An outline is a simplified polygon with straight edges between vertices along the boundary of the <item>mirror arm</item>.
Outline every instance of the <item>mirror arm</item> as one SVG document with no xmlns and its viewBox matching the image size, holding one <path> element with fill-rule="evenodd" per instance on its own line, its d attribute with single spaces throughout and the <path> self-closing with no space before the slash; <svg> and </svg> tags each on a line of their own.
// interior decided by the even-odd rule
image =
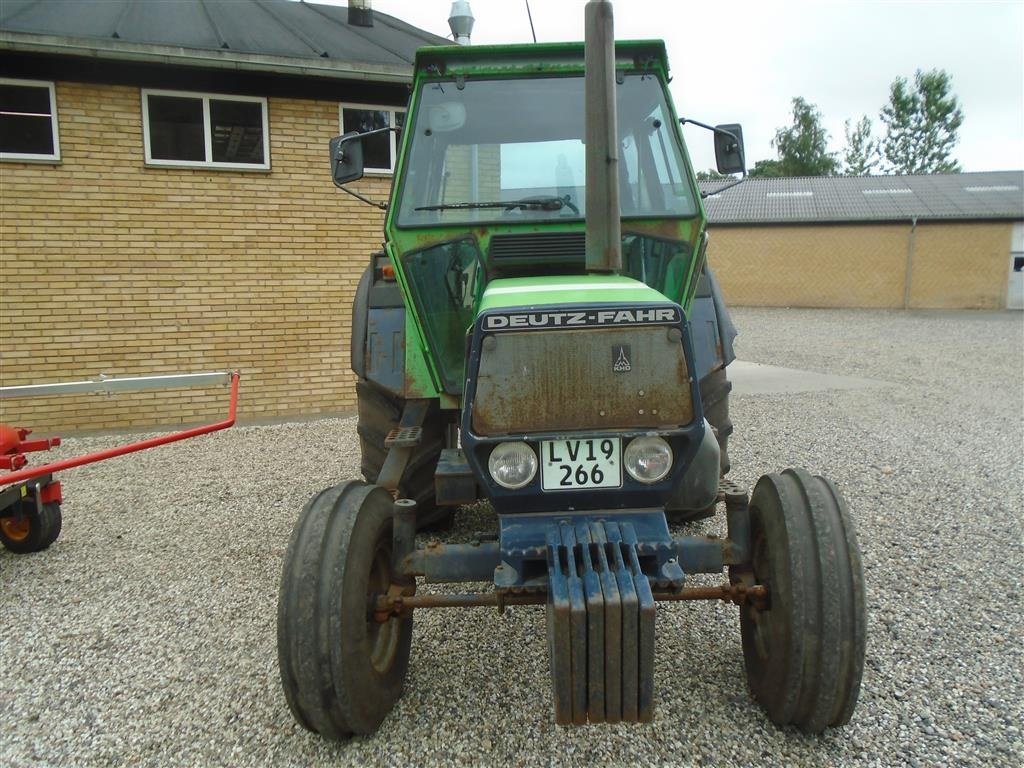
<svg viewBox="0 0 1024 768">
<path fill-rule="evenodd" d="M 378 208 L 385 212 L 388 208 L 388 204 L 385 202 L 374 201 L 354 191 L 347 188 L 346 186 L 336 185 L 339 189 L 348 194 L 365 203 Z"/>
<path fill-rule="evenodd" d="M 388 207 L 387 203 L 383 202 L 374 201 L 344 186 L 336 184 L 337 187 L 348 194 L 365 203 L 373 206 L 385 212 Z M 355 135 L 351 137 L 353 139 L 366 137 L 388 132 L 401 133 L 402 127 L 390 126 L 384 128 L 376 129 Z M 339 147 L 339 153 L 343 151 L 344 144 L 348 142 L 343 142 Z"/>
<path fill-rule="evenodd" d="M 730 137 L 737 143 L 741 161 L 743 165 L 743 169 L 741 173 L 741 178 L 717 190 L 713 193 L 701 192 L 700 194 L 702 199 L 706 198 L 711 194 L 718 194 L 735 186 L 743 182 L 747 175 L 744 150 L 737 136 L 729 131 L 688 118 L 683 117 L 678 119 L 681 125 L 692 124 L 710 131 Z"/>
</svg>

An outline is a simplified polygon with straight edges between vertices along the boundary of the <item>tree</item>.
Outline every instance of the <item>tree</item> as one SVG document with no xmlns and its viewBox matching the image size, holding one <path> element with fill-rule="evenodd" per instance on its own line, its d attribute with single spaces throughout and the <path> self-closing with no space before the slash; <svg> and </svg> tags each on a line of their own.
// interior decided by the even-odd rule
<svg viewBox="0 0 1024 768">
<path fill-rule="evenodd" d="M 950 92 L 951 78 L 944 70 L 916 71 L 913 91 L 905 78 L 898 78 L 891 83 L 889 103 L 882 108 L 880 118 L 887 130 L 881 146 L 887 165 L 886 171 L 898 174 L 952 173 L 961 171 L 959 163 L 952 157 L 952 151 L 958 141 L 957 132 L 963 121 L 963 116 L 958 99 Z"/>
<path fill-rule="evenodd" d="M 793 111 L 793 122 L 791 126 L 778 129 L 772 142 L 778 153 L 778 161 L 768 160 L 758 161 L 750 174 L 752 176 L 820 176 L 835 175 L 837 171 L 837 162 L 833 153 L 827 152 L 828 134 L 821 124 L 821 114 L 815 105 L 808 103 L 801 96 L 792 99 Z"/>
<path fill-rule="evenodd" d="M 720 173 L 715 169 L 709 169 L 705 171 L 699 171 L 695 174 L 698 181 L 714 181 L 735 179 L 735 176 L 731 175 L 724 175 Z"/>
<path fill-rule="evenodd" d="M 773 177 L 780 177 L 790 175 L 783 171 L 782 164 L 779 160 L 774 160 L 768 159 L 756 161 L 755 165 L 748 173 L 748 177 L 760 177 L 764 178 Z"/>
<path fill-rule="evenodd" d="M 872 138 L 872 122 L 865 114 L 851 129 L 851 122 L 849 118 L 845 123 L 846 146 L 843 161 L 843 174 L 849 176 L 863 176 L 870 175 L 873 169 L 877 167 L 881 159 L 878 142 Z"/>
</svg>

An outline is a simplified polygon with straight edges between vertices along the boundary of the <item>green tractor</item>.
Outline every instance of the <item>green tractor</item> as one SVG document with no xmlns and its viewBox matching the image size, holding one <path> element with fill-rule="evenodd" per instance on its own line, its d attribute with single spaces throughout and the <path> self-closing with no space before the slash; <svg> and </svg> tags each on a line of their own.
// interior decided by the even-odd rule
<svg viewBox="0 0 1024 768">
<path fill-rule="evenodd" d="M 410 656 L 413 614 L 418 609 L 545 604 L 555 720 L 562 723 L 650 721 L 654 714 L 655 603 L 722 599 L 736 604 L 750 691 L 775 723 L 814 732 L 849 721 L 858 696 L 865 646 L 864 594 L 859 552 L 845 503 L 832 482 L 796 468 L 762 476 L 751 494 L 727 480 L 728 382 L 725 372 L 735 334 L 706 261 L 706 216 L 667 87 L 669 73 L 663 42 L 614 42 L 610 3 L 592 0 L 586 6 L 586 43 L 421 48 L 386 219 L 386 251 L 373 255 L 354 300 L 352 343 L 364 480 L 352 480 L 319 492 L 301 512 L 284 559 L 278 618 L 279 663 L 285 696 L 297 722 L 331 740 L 375 731 L 401 694 Z M 445 527 L 455 507 L 487 498 L 496 514 L 496 536 L 474 544 L 415 543 L 416 529 Z M 363 153 L 390 136 L 377 130 L 331 141 L 332 174 L 339 187 L 362 176 Z M 740 126 L 712 127 L 720 172 L 744 171 Z M 723 505 L 728 537 L 674 536 L 668 525 L 712 514 Z M 423 593 L 419 583 L 491 582 L 484 592 Z M 727 580 L 715 587 L 689 587 L 687 575 L 727 572 Z"/>
</svg>

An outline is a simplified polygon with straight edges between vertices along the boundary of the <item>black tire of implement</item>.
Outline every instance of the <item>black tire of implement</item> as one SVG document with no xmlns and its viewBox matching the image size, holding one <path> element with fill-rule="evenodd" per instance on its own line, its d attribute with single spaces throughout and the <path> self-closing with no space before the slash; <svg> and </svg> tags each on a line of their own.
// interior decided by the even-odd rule
<svg viewBox="0 0 1024 768">
<path fill-rule="evenodd" d="M 729 397 L 732 387 L 732 382 L 728 380 L 726 368 L 720 368 L 707 375 L 700 383 L 700 389 L 704 416 L 714 429 L 720 450 L 720 477 L 725 477 L 731 468 L 728 452 L 729 438 L 733 431 L 733 424 L 729 416 Z M 698 521 L 713 516 L 716 511 L 716 503 L 703 510 L 688 510 L 666 509 L 666 517 L 670 523 L 679 524 Z"/>
<path fill-rule="evenodd" d="M 755 606 L 741 606 L 740 625 L 747 680 L 754 697 L 777 726 L 793 725 L 807 733 L 821 733 L 826 727 L 843 725 L 850 720 L 859 694 L 865 654 L 866 618 L 863 576 L 858 545 L 845 502 L 831 481 L 797 468 L 760 477 L 750 500 L 753 581 L 770 587 L 769 607 L 761 612 Z M 743 580 L 744 569 L 731 568 L 731 579 Z"/>
<path fill-rule="evenodd" d="M 417 528 L 442 528 L 451 523 L 453 512 L 450 508 L 437 506 L 434 479 L 438 460 L 445 445 L 446 426 L 437 403 L 431 405 L 423 425 L 422 441 L 414 450 L 399 485 L 399 496 L 417 501 Z M 359 436 L 361 453 L 361 472 L 368 483 L 376 483 L 388 451 L 384 444 L 387 434 L 399 425 L 405 401 L 367 380 L 359 379 L 356 385 L 358 408 L 357 432 Z"/>
<path fill-rule="evenodd" d="M 278 660 L 284 694 L 295 719 L 307 729 L 335 741 L 353 735 L 374 733 L 401 695 L 408 667 L 413 617 L 391 618 L 386 624 L 376 625 L 368 612 L 368 593 L 373 565 L 385 554 L 390 559 L 393 514 L 391 497 L 384 489 L 357 481 L 351 481 L 322 491 L 305 506 L 294 528 L 284 560 L 278 607 Z M 380 670 L 373 665 L 375 632 L 387 632 L 387 664 Z"/>
<path fill-rule="evenodd" d="M 45 550 L 58 538 L 62 527 L 62 515 L 59 502 L 43 503 L 41 514 L 37 507 L 35 497 L 25 497 L 19 504 L 20 509 L 18 514 L 23 515 L 29 523 L 29 532 L 24 538 L 14 539 L 5 534 L 0 526 L 0 541 L 7 550 L 17 554 L 25 554 Z"/>
</svg>

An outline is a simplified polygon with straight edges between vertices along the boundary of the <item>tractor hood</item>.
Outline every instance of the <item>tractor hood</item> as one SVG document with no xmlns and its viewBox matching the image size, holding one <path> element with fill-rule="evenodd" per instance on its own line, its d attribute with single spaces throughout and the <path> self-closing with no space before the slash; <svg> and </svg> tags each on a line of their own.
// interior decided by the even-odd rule
<svg viewBox="0 0 1024 768">
<path fill-rule="evenodd" d="M 480 313 L 498 309 L 513 308 L 539 308 L 555 305 L 578 304 L 598 305 L 615 304 L 666 304 L 665 296 L 644 283 L 629 277 L 614 275 L 587 274 L 583 275 L 512 278 L 492 280 L 486 287 L 479 308 Z"/>
</svg>

